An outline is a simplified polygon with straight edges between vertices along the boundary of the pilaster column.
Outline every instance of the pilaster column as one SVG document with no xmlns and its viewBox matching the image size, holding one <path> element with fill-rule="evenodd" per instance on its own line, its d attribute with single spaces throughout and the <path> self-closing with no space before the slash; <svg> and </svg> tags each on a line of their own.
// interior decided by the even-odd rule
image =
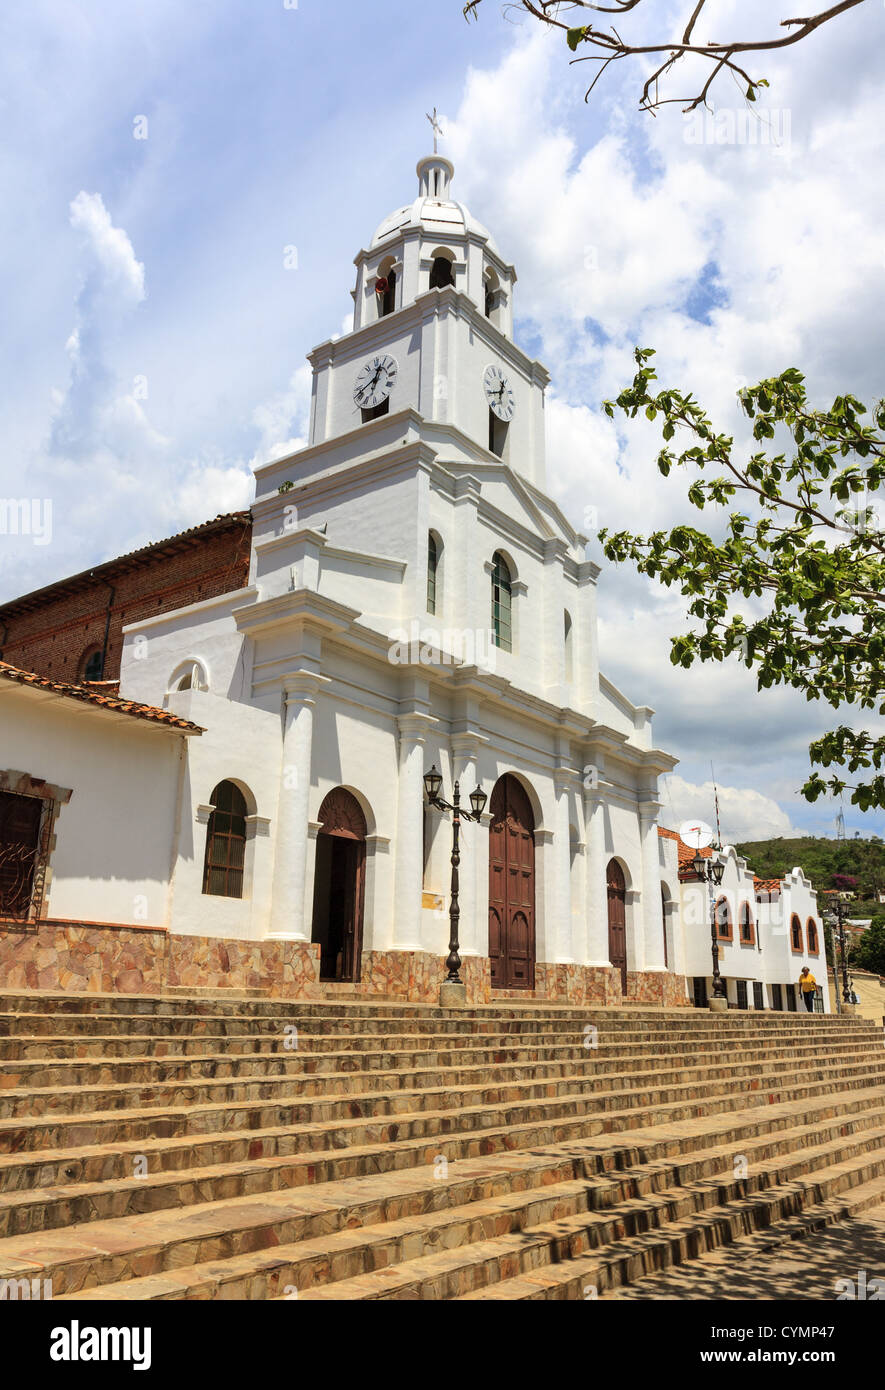
<svg viewBox="0 0 885 1390">
<path fill-rule="evenodd" d="M 587 855 L 587 894 L 586 899 L 587 921 L 588 964 L 598 966 L 610 966 L 609 952 L 608 905 L 606 871 L 607 861 L 605 837 L 605 812 L 604 803 L 598 787 L 585 787 L 584 794 Z"/>
<path fill-rule="evenodd" d="M 397 721 L 399 738 L 397 822 L 395 849 L 394 920 L 393 948 L 403 950 L 418 950 L 422 949 L 421 928 L 423 865 L 424 744 L 427 732 L 436 722 L 431 717 L 420 713 L 400 715 Z"/>
<path fill-rule="evenodd" d="M 554 771 L 555 799 L 553 853 L 553 870 L 555 878 L 555 890 L 554 895 L 556 919 L 555 930 L 548 938 L 555 951 L 553 959 L 559 963 L 572 963 L 575 959 L 572 931 L 571 888 L 570 791 L 577 778 L 576 772 L 569 767 L 559 766 Z"/>
<path fill-rule="evenodd" d="M 282 747 L 280 785 L 275 844 L 270 938 L 309 942 L 311 927 L 306 899 L 309 802 L 312 764 L 313 710 L 319 690 L 328 680 L 318 674 L 305 672 L 289 678 L 285 681 L 285 712 Z"/>
<path fill-rule="evenodd" d="M 660 865 L 657 818 L 661 803 L 654 801 L 645 801 L 640 804 L 640 821 L 642 864 L 643 961 L 636 968 L 648 971 L 662 971 L 666 970 L 662 918 Z"/>
<path fill-rule="evenodd" d="M 482 881 L 488 881 L 488 826 L 491 817 L 484 815 L 480 823 L 461 820 L 460 850 L 461 854 L 459 903 L 461 911 L 459 931 L 462 955 L 488 955 L 487 920 L 483 923 L 481 905 L 483 900 Z M 453 760 L 453 779 L 460 782 L 461 807 L 470 810 L 469 797 L 478 783 L 478 761 L 480 744 L 486 741 L 483 736 L 472 732 L 453 734 L 451 741 Z"/>
</svg>

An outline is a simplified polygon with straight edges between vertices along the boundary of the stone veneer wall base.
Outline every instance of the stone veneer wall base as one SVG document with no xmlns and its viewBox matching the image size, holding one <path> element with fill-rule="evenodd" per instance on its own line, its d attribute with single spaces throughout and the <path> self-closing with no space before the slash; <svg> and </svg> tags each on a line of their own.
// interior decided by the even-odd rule
<svg viewBox="0 0 885 1390">
<path fill-rule="evenodd" d="M 0 987 L 13 990 L 34 989 L 80 993 L 152 994 L 168 989 L 220 989 L 260 991 L 274 997 L 313 1000 L 328 998 L 333 992 L 319 979 L 320 949 L 318 944 L 287 941 L 258 941 L 172 934 L 161 928 L 69 922 L 49 919 L 25 930 L 0 928 Z M 545 1001 L 579 1006 L 612 1007 L 625 1002 L 684 1008 L 689 1002 L 685 979 L 665 972 L 630 972 L 626 999 L 622 995 L 619 971 L 614 967 L 536 963 L 534 990 L 492 990 L 489 959 L 469 956 L 463 959 L 461 973 L 468 1005 L 484 1005 L 499 1001 Z M 443 957 L 420 951 L 363 952 L 360 982 L 353 993 L 437 1005 L 445 974 Z"/>
</svg>

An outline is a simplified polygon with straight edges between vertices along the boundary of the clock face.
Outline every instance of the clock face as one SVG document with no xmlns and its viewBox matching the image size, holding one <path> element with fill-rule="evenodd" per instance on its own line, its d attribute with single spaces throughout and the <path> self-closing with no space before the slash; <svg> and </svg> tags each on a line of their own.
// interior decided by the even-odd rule
<svg viewBox="0 0 885 1390">
<path fill-rule="evenodd" d="M 489 365 L 485 370 L 483 377 L 483 384 L 486 397 L 491 408 L 495 415 L 502 420 L 508 422 L 513 419 L 515 412 L 515 398 L 513 390 L 508 379 L 498 365 Z"/>
<path fill-rule="evenodd" d="M 379 405 L 390 395 L 397 378 L 398 366 L 395 358 L 389 354 L 382 354 L 372 358 L 360 369 L 355 381 L 353 396 L 356 405 L 363 409 L 370 409 Z"/>
</svg>

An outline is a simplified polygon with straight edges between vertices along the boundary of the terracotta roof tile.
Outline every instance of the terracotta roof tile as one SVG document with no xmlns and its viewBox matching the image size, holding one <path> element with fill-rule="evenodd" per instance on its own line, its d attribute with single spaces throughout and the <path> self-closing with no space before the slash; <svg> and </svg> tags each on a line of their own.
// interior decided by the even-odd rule
<svg viewBox="0 0 885 1390">
<path fill-rule="evenodd" d="M 50 678 L 39 674 L 28 672 L 4 662 L 0 662 L 0 678 L 28 687 L 39 689 L 83 702 L 114 713 L 121 713 L 190 734 L 201 734 L 205 731 L 199 726 L 168 711 L 123 698 L 115 693 L 102 693 L 96 689 Z"/>
<path fill-rule="evenodd" d="M 764 879 L 754 875 L 754 883 L 757 894 L 779 894 L 781 890 L 781 880 L 772 878 Z"/>
</svg>

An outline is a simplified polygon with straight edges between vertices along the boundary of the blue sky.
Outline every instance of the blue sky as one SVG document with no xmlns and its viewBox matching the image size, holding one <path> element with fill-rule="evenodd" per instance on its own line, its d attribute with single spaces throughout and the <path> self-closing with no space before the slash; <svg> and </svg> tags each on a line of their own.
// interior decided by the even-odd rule
<svg viewBox="0 0 885 1390">
<path fill-rule="evenodd" d="M 424 112 L 438 104 L 456 167 L 456 190 L 518 265 L 517 338 L 552 369 L 549 489 L 579 525 L 589 509 L 603 524 L 648 529 L 684 516 L 683 488 L 654 474 L 655 436 L 604 421 L 597 406 L 628 380 L 635 341 L 658 347 L 662 375 L 691 388 L 730 426 L 736 386 L 796 363 L 823 399 L 849 388 L 868 399 L 881 394 L 885 303 L 879 68 L 885 10 L 864 5 L 791 62 L 771 60 L 771 110 L 789 113 L 789 139 L 776 148 L 692 140 L 676 107 L 656 121 L 635 112 L 636 73 L 619 72 L 584 106 L 585 69 L 569 69 L 560 39 L 505 20 L 492 0 L 478 24 L 463 21 L 460 0 L 302 0 L 291 10 L 280 0 L 149 0 L 110 7 L 105 0 L 7 0 L 0 15 L 0 291 L 5 332 L 0 339 L 0 495 L 53 498 L 52 544 L 5 536 L 0 547 L 0 596 L 8 597 L 249 501 L 250 463 L 301 437 L 308 381 L 304 353 L 345 325 L 355 256 L 386 212 L 414 197 L 414 164 L 431 142 Z M 631 697 L 657 707 L 657 740 L 684 760 L 668 791 L 672 815 L 707 813 L 709 762 L 714 759 L 735 834 L 831 830 L 836 808 L 798 800 L 808 740 L 828 725 L 826 712 L 784 691 L 756 698 L 740 670 L 671 671 L 666 637 L 682 628 L 678 603 L 624 570 L 604 573 L 601 588 L 603 665 Z M 721 0 L 722 21 L 771 22 L 764 0 Z M 883 833 L 883 818 L 845 811 L 848 823 Z M 686 4 L 668 0 L 655 10 L 678 21 Z M 734 89 L 722 91 L 719 107 L 743 108 Z M 297 269 L 286 269 L 287 247 L 297 247 Z"/>
</svg>

